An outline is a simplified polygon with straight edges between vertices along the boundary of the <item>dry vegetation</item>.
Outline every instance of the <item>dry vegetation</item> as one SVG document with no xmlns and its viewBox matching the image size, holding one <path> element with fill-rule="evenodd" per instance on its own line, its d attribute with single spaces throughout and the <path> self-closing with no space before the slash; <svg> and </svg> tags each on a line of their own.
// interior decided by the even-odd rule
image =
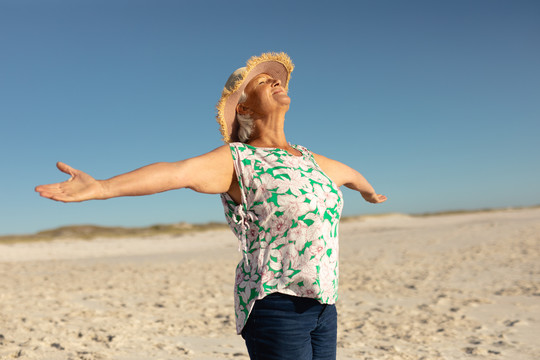
<svg viewBox="0 0 540 360">
<path fill-rule="evenodd" d="M 109 227 L 93 225 L 76 225 L 60 227 L 55 229 L 45 230 L 34 234 L 14 235 L 8 235 L 0 236 L 0 244 L 4 244 L 20 242 L 48 241 L 55 239 L 83 239 L 88 240 L 96 238 L 149 237 L 159 235 L 181 235 L 187 233 L 229 228 L 225 223 L 212 222 L 201 224 L 182 223 L 172 224 L 159 224 L 146 227 L 135 227 L 131 228 L 121 227 Z M 351 216 L 343 216 L 341 222 L 359 221 L 376 217 L 401 216 L 428 217 L 433 216 L 487 212 L 506 210 L 513 210 L 525 208 L 540 208 L 540 205 L 529 207 L 520 207 L 487 209 L 467 210 L 461 210 L 416 214 L 389 213 Z"/>
<path fill-rule="evenodd" d="M 48 241 L 55 239 L 83 239 L 88 240 L 99 237 L 104 238 L 139 237 L 147 237 L 159 235 L 180 235 L 188 233 L 212 230 L 216 229 L 227 228 L 227 225 L 223 223 L 211 223 L 199 224 L 178 223 L 174 224 L 160 224 L 147 227 L 137 228 L 115 227 L 109 227 L 93 225 L 77 225 L 60 227 L 55 229 L 42 231 L 35 234 L 19 235 L 12 235 L 0 236 L 0 244 L 14 243 L 19 242 Z"/>
</svg>

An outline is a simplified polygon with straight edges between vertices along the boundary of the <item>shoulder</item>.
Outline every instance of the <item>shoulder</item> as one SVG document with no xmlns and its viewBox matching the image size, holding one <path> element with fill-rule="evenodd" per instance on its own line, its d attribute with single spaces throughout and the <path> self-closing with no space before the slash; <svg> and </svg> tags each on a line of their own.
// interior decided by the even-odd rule
<svg viewBox="0 0 540 360">
<path fill-rule="evenodd" d="M 327 174 L 338 186 L 344 185 L 353 174 L 354 170 L 341 162 L 316 153 L 312 153 L 315 160 L 323 172 Z"/>
<path fill-rule="evenodd" d="M 193 165 L 203 166 L 205 167 L 210 166 L 214 167 L 216 166 L 220 167 L 227 166 L 227 163 L 231 163 L 232 157 L 230 148 L 228 144 L 225 144 L 210 151 L 201 155 L 191 158 L 184 160 Z"/>
<path fill-rule="evenodd" d="M 306 147 L 301 145 L 289 143 L 290 146 L 297 151 L 299 151 L 306 159 L 306 157 L 312 161 L 316 163 L 316 162 L 313 156 L 314 155 L 311 150 L 310 150 Z"/>
<path fill-rule="evenodd" d="M 199 192 L 213 194 L 226 192 L 230 188 L 234 174 L 232 156 L 228 145 L 223 145 L 204 154 L 178 162 L 179 167 L 186 176 L 187 187 Z"/>
<path fill-rule="evenodd" d="M 201 155 L 203 157 L 218 157 L 222 158 L 226 157 L 230 157 L 231 152 L 231 148 L 230 144 L 226 144 L 221 146 L 220 146 L 210 151 L 205 154 Z"/>
<path fill-rule="evenodd" d="M 313 152 L 306 147 L 301 145 L 291 143 L 290 146 L 306 155 L 314 160 L 318 166 L 322 168 L 328 165 L 327 164 L 327 163 L 332 161 L 334 161 L 321 155 Z"/>
<path fill-rule="evenodd" d="M 329 158 L 320 154 L 310 152 L 313 156 L 315 160 L 321 167 L 332 166 L 336 166 L 338 162 L 335 160 Z"/>
</svg>

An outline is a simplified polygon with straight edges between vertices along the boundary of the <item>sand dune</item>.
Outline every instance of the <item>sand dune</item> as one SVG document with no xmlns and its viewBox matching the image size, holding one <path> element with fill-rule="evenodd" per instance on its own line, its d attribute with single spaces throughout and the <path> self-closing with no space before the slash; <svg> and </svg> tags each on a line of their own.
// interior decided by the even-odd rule
<svg viewBox="0 0 540 360">
<path fill-rule="evenodd" d="M 366 218 L 341 224 L 341 251 L 338 359 L 540 359 L 540 209 L 518 210 L 425 217 L 391 216 Z M 234 268 L 239 257 L 235 237 L 227 230 L 214 230 L 209 232 L 142 238 L 77 240 L 73 239 L 0 245 L 0 359 L 221 359 L 248 359 L 242 340 L 235 334 L 232 289 Z"/>
</svg>

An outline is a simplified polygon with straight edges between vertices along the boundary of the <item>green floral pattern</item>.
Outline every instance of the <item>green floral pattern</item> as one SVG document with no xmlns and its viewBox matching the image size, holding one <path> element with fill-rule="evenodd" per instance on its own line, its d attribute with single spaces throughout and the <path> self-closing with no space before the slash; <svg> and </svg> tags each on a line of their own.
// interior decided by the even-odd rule
<svg viewBox="0 0 540 360">
<path fill-rule="evenodd" d="M 237 332 L 240 333 L 256 300 L 274 292 L 278 292 L 297 296 L 315 298 L 322 303 L 333 304 L 337 298 L 338 276 L 338 226 L 343 204 L 341 191 L 319 167 L 310 151 L 298 145 L 291 145 L 303 154 L 296 157 L 285 150 L 272 148 L 258 148 L 242 143 L 231 143 L 230 146 L 242 196 L 242 204 L 237 204 L 225 193 L 221 195 L 228 223 L 239 240 L 239 249 L 242 253 L 242 258 L 236 269 L 235 292 L 235 307 Z"/>
</svg>

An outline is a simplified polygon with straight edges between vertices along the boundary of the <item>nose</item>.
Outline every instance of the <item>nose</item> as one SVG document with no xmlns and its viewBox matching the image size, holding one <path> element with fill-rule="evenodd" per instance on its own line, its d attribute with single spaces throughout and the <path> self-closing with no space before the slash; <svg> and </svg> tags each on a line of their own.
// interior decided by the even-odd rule
<svg viewBox="0 0 540 360">
<path fill-rule="evenodd" d="M 281 81 L 278 79 L 273 79 L 273 81 L 272 86 L 275 87 L 279 86 L 281 85 Z"/>
</svg>

